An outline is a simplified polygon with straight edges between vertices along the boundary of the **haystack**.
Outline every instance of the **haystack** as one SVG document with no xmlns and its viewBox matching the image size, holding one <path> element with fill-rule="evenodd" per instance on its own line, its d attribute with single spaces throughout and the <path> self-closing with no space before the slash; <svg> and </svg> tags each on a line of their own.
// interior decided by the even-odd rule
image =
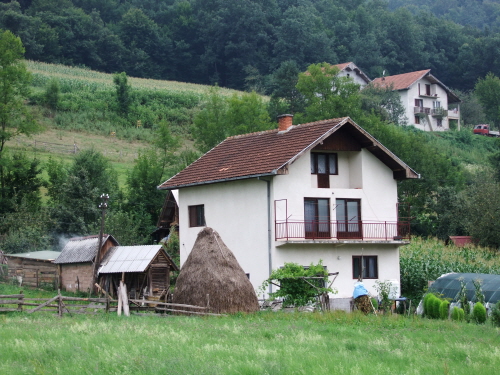
<svg viewBox="0 0 500 375">
<path fill-rule="evenodd" d="M 208 301 L 211 313 L 219 313 L 253 312 L 259 310 L 258 299 L 251 283 L 232 252 L 224 243 L 218 233 L 211 228 L 205 227 L 199 234 L 191 252 L 182 267 L 176 283 L 173 299 L 174 303 L 202 306 L 206 306 Z"/>
</svg>

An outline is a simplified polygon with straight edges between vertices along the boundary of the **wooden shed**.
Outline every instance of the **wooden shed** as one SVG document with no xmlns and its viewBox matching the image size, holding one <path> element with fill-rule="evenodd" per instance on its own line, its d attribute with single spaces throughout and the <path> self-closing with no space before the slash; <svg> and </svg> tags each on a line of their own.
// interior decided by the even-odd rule
<svg viewBox="0 0 500 375">
<path fill-rule="evenodd" d="M 58 266 L 52 262 L 62 253 L 54 251 L 35 251 L 35 252 L 11 254 L 3 254 L 8 268 L 8 278 L 16 278 L 20 284 L 35 287 L 39 287 L 45 285 L 51 285 L 55 288 L 58 288 L 59 279 Z"/>
<path fill-rule="evenodd" d="M 117 288 L 121 279 L 123 278 L 129 293 L 130 298 L 155 297 L 166 296 L 169 292 L 171 275 L 172 271 L 178 271 L 178 268 L 161 245 L 145 245 L 141 246 L 117 246 L 110 248 L 101 263 L 99 270 L 99 286 L 115 297 Z"/>
<path fill-rule="evenodd" d="M 98 253 L 99 241 L 99 235 L 71 238 L 67 243 L 59 256 L 54 262 L 59 266 L 60 282 L 60 287 L 68 291 L 82 291 L 86 292 L 94 289 L 93 282 L 94 281 L 95 263 L 98 265 L 111 247 L 120 245 L 113 236 L 105 234 L 103 237 L 102 244 L 100 251 Z M 95 259 L 99 254 L 100 259 Z"/>
</svg>

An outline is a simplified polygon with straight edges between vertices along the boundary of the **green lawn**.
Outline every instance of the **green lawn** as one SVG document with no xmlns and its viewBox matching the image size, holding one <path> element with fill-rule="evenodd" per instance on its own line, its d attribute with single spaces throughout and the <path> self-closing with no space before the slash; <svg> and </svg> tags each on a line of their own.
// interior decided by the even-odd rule
<svg viewBox="0 0 500 375">
<path fill-rule="evenodd" d="M 479 326 L 473 324 L 433 321 L 418 317 L 406 318 L 399 316 L 364 316 L 356 314 L 335 313 L 323 314 L 262 312 L 258 314 L 203 318 L 142 316 L 118 317 L 114 314 L 94 316 L 78 316 L 58 318 L 44 313 L 31 315 L 14 313 L 0 315 L 0 374 L 7 374 L 380 374 L 495 374 L 500 367 L 500 330 L 489 325 Z"/>
</svg>

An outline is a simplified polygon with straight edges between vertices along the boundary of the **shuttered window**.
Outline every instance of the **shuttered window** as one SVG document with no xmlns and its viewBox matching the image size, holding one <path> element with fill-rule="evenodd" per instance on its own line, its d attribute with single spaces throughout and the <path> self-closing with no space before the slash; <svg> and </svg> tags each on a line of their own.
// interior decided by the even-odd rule
<svg viewBox="0 0 500 375">
<path fill-rule="evenodd" d="M 205 224 L 204 205 L 197 205 L 193 206 L 189 206 L 188 208 L 189 216 L 189 225 L 190 227 L 194 227 L 205 226 Z"/>
</svg>

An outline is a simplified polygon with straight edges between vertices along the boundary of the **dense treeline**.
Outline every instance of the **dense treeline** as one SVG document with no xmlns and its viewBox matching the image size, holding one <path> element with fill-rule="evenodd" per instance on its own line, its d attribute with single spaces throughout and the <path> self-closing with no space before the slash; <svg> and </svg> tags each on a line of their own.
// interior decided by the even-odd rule
<svg viewBox="0 0 500 375">
<path fill-rule="evenodd" d="M 311 63 L 323 62 L 338 63 L 353 61 L 372 78 L 380 76 L 385 69 L 387 75 L 431 68 L 437 77 L 451 87 L 463 90 L 472 89 L 478 77 L 484 77 L 489 71 L 500 76 L 500 35 L 494 32 L 499 7 L 494 2 L 454 1 L 421 2 L 428 7 L 389 10 L 389 4 L 394 7 L 405 5 L 409 1 L 357 0 L 348 2 L 337 0 L 242 0 L 238 1 L 216 0 L 122 0 L 33 0 L 8 1 L 0 2 L 0 28 L 10 30 L 22 39 L 28 59 L 79 66 L 112 73 L 124 71 L 130 76 L 156 78 L 210 84 L 241 89 L 255 89 L 260 92 L 269 92 L 270 76 L 283 62 L 293 60 L 303 72 Z M 481 28 L 465 27 L 450 21 L 458 11 L 462 18 L 472 15 L 475 21 L 470 23 Z M 482 27 L 485 22 L 491 22 L 493 28 L 486 30 Z M 473 4 L 481 13 L 469 12 Z M 433 15 L 429 10 L 442 14 L 442 18 Z M 450 11 L 443 10 L 451 4 Z"/>
<path fill-rule="evenodd" d="M 439 17 L 450 20 L 462 25 L 467 25 L 483 29 L 489 29 L 498 32 L 500 29 L 499 17 L 500 13 L 500 4 L 495 0 L 404 0 L 388 0 L 389 8 L 394 10 L 401 7 L 405 7 L 415 13 L 422 11 L 428 11 Z"/>
</svg>

